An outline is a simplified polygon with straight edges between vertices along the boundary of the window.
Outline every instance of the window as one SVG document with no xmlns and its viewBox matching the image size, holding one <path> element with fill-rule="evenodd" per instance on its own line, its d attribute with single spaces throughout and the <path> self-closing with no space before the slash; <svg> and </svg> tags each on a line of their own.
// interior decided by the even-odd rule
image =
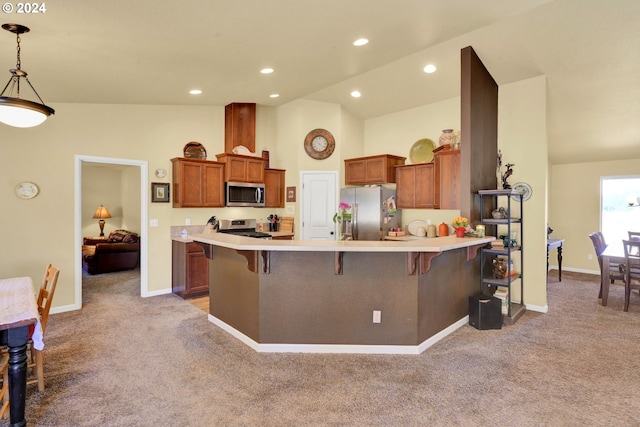
<svg viewBox="0 0 640 427">
<path fill-rule="evenodd" d="M 640 231 L 640 176 L 620 176 L 616 177 L 601 177 L 601 229 L 607 242 L 619 241 L 628 238 L 628 231 Z"/>
</svg>

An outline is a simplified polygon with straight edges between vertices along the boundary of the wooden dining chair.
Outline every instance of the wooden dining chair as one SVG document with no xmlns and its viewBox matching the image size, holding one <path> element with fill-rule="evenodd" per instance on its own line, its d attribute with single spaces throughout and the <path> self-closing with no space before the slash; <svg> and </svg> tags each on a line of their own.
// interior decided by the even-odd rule
<svg viewBox="0 0 640 427">
<path fill-rule="evenodd" d="M 43 337 L 44 335 L 48 321 L 49 313 L 59 275 L 59 270 L 50 263 L 46 268 L 39 292 L 37 301 L 37 305 L 40 316 L 40 320 Z M 43 358 L 42 351 L 34 348 L 32 339 L 29 339 L 28 346 L 28 370 L 32 372 L 27 381 L 27 385 L 37 383 L 39 391 L 44 391 L 44 381 Z"/>
<path fill-rule="evenodd" d="M 607 246 L 603 233 L 599 231 L 589 234 L 589 237 L 592 241 L 598 261 L 602 278 L 602 273 L 603 264 L 601 254 L 603 253 Z M 624 281 L 624 274 L 621 269 L 619 264 L 611 263 L 610 266 L 609 276 L 612 284 L 617 280 Z M 598 298 L 602 298 L 602 281 L 601 281 Z"/>
<path fill-rule="evenodd" d="M 623 240 L 624 251 L 625 255 L 625 263 L 623 268 L 624 272 L 625 291 L 624 310 L 626 313 L 628 310 L 630 299 L 631 289 L 640 290 L 640 240 Z"/>
<path fill-rule="evenodd" d="M 640 240 L 640 231 L 635 232 L 633 231 L 628 231 L 629 240 Z"/>
<path fill-rule="evenodd" d="M 2 373 L 2 386 L 0 389 L 0 420 L 7 414 L 8 416 L 9 410 L 9 400 L 8 377 L 8 362 L 9 358 L 8 353 L 0 354 L 0 369 Z"/>
</svg>

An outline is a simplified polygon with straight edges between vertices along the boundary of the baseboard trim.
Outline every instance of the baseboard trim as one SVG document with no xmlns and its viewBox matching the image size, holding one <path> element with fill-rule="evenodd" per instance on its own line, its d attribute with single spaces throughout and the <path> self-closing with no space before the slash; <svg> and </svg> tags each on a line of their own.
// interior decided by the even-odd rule
<svg viewBox="0 0 640 427">
<path fill-rule="evenodd" d="M 468 315 L 416 346 L 406 345 L 354 345 L 332 344 L 262 344 L 257 342 L 213 315 L 209 314 L 208 319 L 210 322 L 219 327 L 257 352 L 272 353 L 319 353 L 364 354 L 395 354 L 418 355 L 461 327 L 467 324 L 469 319 Z"/>
</svg>

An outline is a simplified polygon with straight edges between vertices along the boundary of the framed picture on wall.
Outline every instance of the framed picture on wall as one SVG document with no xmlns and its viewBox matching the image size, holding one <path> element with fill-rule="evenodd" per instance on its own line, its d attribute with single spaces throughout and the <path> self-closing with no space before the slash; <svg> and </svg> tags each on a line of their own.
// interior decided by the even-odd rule
<svg viewBox="0 0 640 427">
<path fill-rule="evenodd" d="M 286 201 L 289 202 L 296 202 L 296 186 L 286 187 Z"/>
<path fill-rule="evenodd" d="M 151 202 L 170 202 L 170 183 L 163 183 L 151 182 Z"/>
</svg>

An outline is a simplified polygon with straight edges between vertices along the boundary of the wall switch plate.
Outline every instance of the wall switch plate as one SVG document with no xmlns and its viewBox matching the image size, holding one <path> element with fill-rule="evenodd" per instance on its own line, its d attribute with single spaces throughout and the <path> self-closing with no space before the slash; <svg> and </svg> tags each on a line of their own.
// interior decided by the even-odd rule
<svg viewBox="0 0 640 427">
<path fill-rule="evenodd" d="M 381 323 L 381 311 L 375 310 L 373 312 L 373 323 Z"/>
<path fill-rule="evenodd" d="M 587 256 L 588 260 L 593 260 L 593 256 L 592 254 L 588 254 Z"/>
<path fill-rule="evenodd" d="M 286 208 L 286 213 L 289 215 L 291 215 L 295 214 L 295 206 L 293 205 L 287 205 Z"/>
<path fill-rule="evenodd" d="M 190 218 L 186 218 L 185 221 L 185 225 L 191 225 L 191 220 Z"/>
<path fill-rule="evenodd" d="M 159 224 L 158 219 L 150 219 L 150 224 L 149 222 L 150 227 L 158 227 Z"/>
</svg>

